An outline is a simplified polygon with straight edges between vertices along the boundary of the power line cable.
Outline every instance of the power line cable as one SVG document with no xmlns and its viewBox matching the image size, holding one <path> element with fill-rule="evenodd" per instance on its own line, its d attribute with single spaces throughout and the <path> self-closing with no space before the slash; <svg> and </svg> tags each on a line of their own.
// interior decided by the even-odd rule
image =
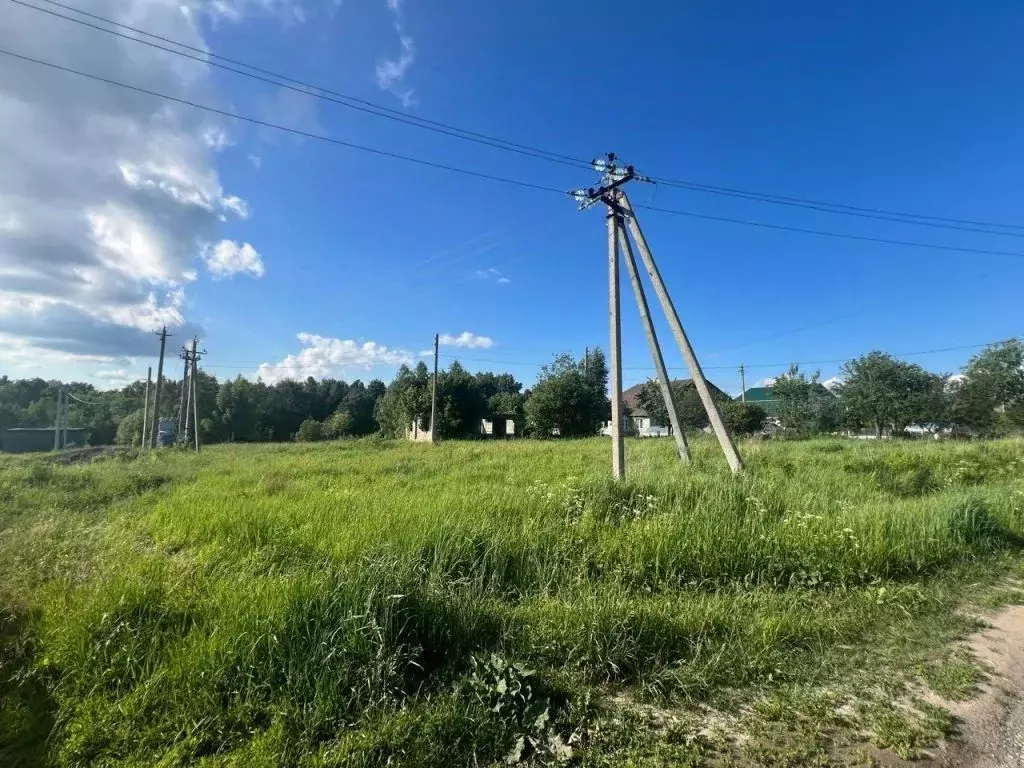
<svg viewBox="0 0 1024 768">
<path fill-rule="evenodd" d="M 55 70 L 89 79 L 226 117 L 343 147 L 446 171 L 564 196 L 566 192 L 556 188 L 467 169 L 353 143 L 331 137 L 277 124 L 158 92 L 0 48 L 0 54 Z M 1024 253 L 944 245 L 849 234 L 780 225 L 665 208 L 636 204 L 635 208 L 705 220 L 866 242 L 976 254 L 1024 258 Z"/>
<path fill-rule="evenodd" d="M 269 83 L 350 108 L 454 137 L 576 168 L 592 168 L 590 161 L 481 133 L 442 122 L 410 115 L 376 103 L 227 57 L 53 0 L 36 0 L 92 19 L 199 54 L 193 55 L 94 24 L 19 0 L 9 2 L 109 34 L 247 77 Z M 997 235 L 1024 237 L 1024 225 L 1008 224 L 903 212 L 798 198 L 667 178 L 654 178 L 656 182 L 666 186 L 775 204 L 792 206 L 843 215 Z M 1020 232 L 1002 232 L 982 227 L 1020 230 Z M 234 67 L 244 67 L 248 72 Z"/>
<path fill-rule="evenodd" d="M 566 192 L 555 188 L 466 169 L 365 146 L 318 134 L 226 111 L 218 108 L 136 86 L 14 52 L 0 48 L 0 53 L 20 60 L 100 82 L 223 116 L 304 137 L 411 163 L 536 190 L 555 193 L 564 196 Z"/>
<path fill-rule="evenodd" d="M 747 369 L 758 368 L 783 368 L 793 365 L 816 365 L 842 363 L 855 359 L 855 357 L 829 359 L 794 361 L 771 363 L 744 364 Z M 893 358 L 907 357 L 982 348 L 1007 339 L 1002 339 L 983 343 L 908 352 L 892 353 Z M 531 362 L 469 357 L 442 353 L 440 357 L 468 362 L 482 362 L 492 364 L 519 365 L 529 367 L 541 367 L 549 365 L 551 361 L 543 362 Z M 731 365 L 701 365 L 704 370 L 735 370 L 739 364 Z M 652 366 L 624 366 L 623 370 L 646 371 L 655 370 Z M 686 366 L 669 366 L 674 370 L 683 370 Z"/>
<path fill-rule="evenodd" d="M 103 406 L 104 403 L 89 401 L 80 398 L 73 394 L 69 389 L 65 389 L 65 394 L 80 403 L 93 406 Z"/>
<path fill-rule="evenodd" d="M 824 210 L 833 209 L 835 213 L 849 212 L 859 214 L 871 214 L 880 217 L 898 217 L 981 227 L 990 227 L 1020 230 L 1024 230 L 1024 225 L 935 216 L 876 208 L 821 201 L 805 198 L 785 196 L 767 193 L 749 191 L 736 188 L 699 184 L 692 182 L 662 178 L 653 178 L 660 185 L 716 194 L 737 195 L 760 199 L 767 202 L 797 205 L 801 207 L 817 206 Z"/>
<path fill-rule="evenodd" d="M 641 204 L 636 204 L 634 207 L 656 212 L 705 220 L 771 229 L 775 230 L 877 243 L 919 248 L 928 248 L 956 252 L 1003 256 L 1017 258 L 1024 258 L 1024 253 L 991 249 L 982 249 L 893 239 L 797 227 L 705 214 Z"/>
<path fill-rule="evenodd" d="M 414 116 L 346 94 L 299 80 L 168 38 L 51 0 L 38 0 L 111 25 L 199 53 L 195 55 L 94 24 L 19 0 L 8 0 L 15 4 L 96 30 L 243 76 L 376 116 L 480 144 L 577 168 L 590 168 L 592 163 L 453 126 L 440 122 Z M 249 72 L 235 67 L 244 67 L 253 71 Z"/>
</svg>

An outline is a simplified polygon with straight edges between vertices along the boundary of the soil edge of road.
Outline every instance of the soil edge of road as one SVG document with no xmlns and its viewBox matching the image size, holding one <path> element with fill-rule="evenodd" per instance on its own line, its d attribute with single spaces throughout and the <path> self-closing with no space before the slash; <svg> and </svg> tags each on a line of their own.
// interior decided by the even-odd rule
<svg viewBox="0 0 1024 768">
<path fill-rule="evenodd" d="M 927 765 L 938 768 L 1024 768 L 1024 605 L 1014 605 L 992 616 L 983 617 L 989 627 L 970 638 L 968 645 L 975 658 L 985 666 L 988 678 L 981 686 L 978 695 L 968 701 L 954 702 L 936 698 L 935 702 L 950 711 L 956 719 L 956 737 L 940 747 Z"/>
</svg>

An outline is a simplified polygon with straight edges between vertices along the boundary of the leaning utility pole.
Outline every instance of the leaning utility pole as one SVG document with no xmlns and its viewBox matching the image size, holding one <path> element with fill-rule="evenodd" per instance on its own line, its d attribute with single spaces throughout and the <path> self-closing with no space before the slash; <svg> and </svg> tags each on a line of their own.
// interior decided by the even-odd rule
<svg viewBox="0 0 1024 768">
<path fill-rule="evenodd" d="M 193 338 L 190 358 L 191 362 L 191 368 L 189 379 L 191 387 L 192 421 L 195 449 L 198 454 L 200 448 L 200 442 L 198 412 L 198 385 L 197 366 L 198 360 L 206 351 L 200 352 L 197 349 L 197 337 Z"/>
<path fill-rule="evenodd" d="M 742 461 L 734 445 L 665 285 L 629 200 L 622 187 L 631 180 L 651 181 L 636 173 L 633 166 L 617 166 L 615 153 L 609 153 L 606 160 L 596 160 L 592 167 L 602 175 L 600 186 L 570 192 L 584 210 L 602 201 L 608 209 L 610 297 L 612 361 L 612 401 L 613 475 L 617 480 L 625 474 L 621 443 L 621 373 L 619 352 L 617 233 L 624 221 L 639 251 L 649 278 L 690 371 L 692 380 L 730 467 L 734 473 L 743 470 Z M 660 364 L 656 337 L 648 312 L 645 324 L 661 387 L 667 410 L 674 414 L 676 409 L 663 359 Z M 646 302 L 637 290 L 638 278 L 633 286 L 643 316 Z M 686 460 L 689 452 L 679 446 L 680 460 Z"/>
<path fill-rule="evenodd" d="M 439 334 L 435 334 L 434 345 L 434 365 L 432 389 L 432 395 L 430 425 L 430 441 L 433 443 L 437 442 L 436 427 L 437 390 L 438 370 L 439 346 Z"/>
<path fill-rule="evenodd" d="M 157 334 L 161 341 L 156 383 L 155 387 L 153 409 L 151 416 L 150 432 L 149 439 L 153 447 L 156 447 L 156 442 L 159 425 L 159 415 L 163 370 L 166 342 L 169 335 L 165 325 Z"/>
<path fill-rule="evenodd" d="M 147 368 L 147 379 L 145 388 L 144 401 L 143 417 L 141 441 L 140 446 L 140 450 L 145 451 L 147 444 L 148 410 L 149 406 L 149 394 L 152 377 L 152 366 Z"/>
<path fill-rule="evenodd" d="M 745 369 L 745 366 L 741 363 L 739 367 L 739 371 L 741 379 L 741 401 L 745 403 L 746 401 Z"/>
</svg>

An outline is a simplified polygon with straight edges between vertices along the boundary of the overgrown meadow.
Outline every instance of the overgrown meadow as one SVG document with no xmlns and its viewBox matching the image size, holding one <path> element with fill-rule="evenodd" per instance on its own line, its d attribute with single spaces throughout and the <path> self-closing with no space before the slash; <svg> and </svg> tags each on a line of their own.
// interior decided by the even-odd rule
<svg viewBox="0 0 1024 768">
<path fill-rule="evenodd" d="M 616 711 L 632 705 L 668 708 L 729 704 L 741 692 L 830 679 L 843 671 L 843 658 L 865 658 L 894 627 L 949 616 L 967 581 L 995 581 L 1024 546 L 1024 441 L 953 444 L 825 440 L 744 444 L 749 472 L 734 479 L 710 441 L 696 441 L 694 465 L 679 465 L 670 440 L 628 442 L 628 482 L 608 481 L 609 442 L 593 440 L 425 445 L 369 440 L 310 445 L 222 445 L 195 455 L 171 451 L 63 466 L 46 457 L 2 457 L 0 465 L 0 761 L 6 765 L 470 766 L 495 763 L 668 764 L 615 735 Z M 683 733 L 678 748 L 698 757 Z"/>
</svg>

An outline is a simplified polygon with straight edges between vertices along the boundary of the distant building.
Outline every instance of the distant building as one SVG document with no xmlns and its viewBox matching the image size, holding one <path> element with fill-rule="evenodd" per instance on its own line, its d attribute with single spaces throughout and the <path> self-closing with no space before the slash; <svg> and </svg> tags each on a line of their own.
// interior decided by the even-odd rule
<svg viewBox="0 0 1024 768">
<path fill-rule="evenodd" d="M 46 452 L 54 450 L 55 438 L 55 431 L 53 427 L 45 428 L 15 428 L 4 430 L 0 435 L 0 451 L 10 453 Z M 66 435 L 65 447 L 85 446 L 86 436 L 84 428 L 70 428 L 61 431 Z"/>
<path fill-rule="evenodd" d="M 734 398 L 758 405 L 771 417 L 777 417 L 780 402 L 775 396 L 773 386 L 748 388 L 744 394 Z M 822 397 L 835 398 L 835 393 L 821 383 L 813 384 L 812 392 Z"/>
<path fill-rule="evenodd" d="M 657 423 L 638 402 L 638 397 L 645 383 L 641 383 L 626 389 L 623 393 L 623 403 L 626 414 L 623 418 L 623 434 L 644 437 L 659 437 L 671 435 L 671 428 L 669 424 Z M 712 383 L 706 382 L 713 396 L 722 400 L 729 399 L 729 396 Z M 675 390 L 679 389 L 681 385 L 684 389 L 694 387 L 692 379 L 675 379 L 672 383 Z M 611 427 L 611 421 L 605 421 L 600 431 L 604 435 L 610 435 Z"/>
</svg>

